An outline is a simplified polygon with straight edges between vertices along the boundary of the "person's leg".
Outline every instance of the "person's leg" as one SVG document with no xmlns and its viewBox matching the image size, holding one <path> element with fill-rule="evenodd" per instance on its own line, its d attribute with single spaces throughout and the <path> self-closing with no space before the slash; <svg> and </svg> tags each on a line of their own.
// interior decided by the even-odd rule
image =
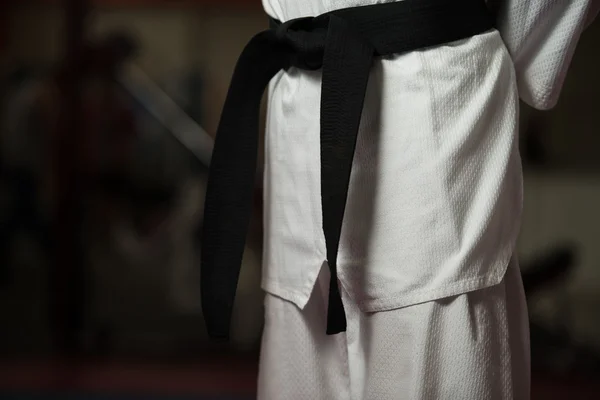
<svg viewBox="0 0 600 400">
<path fill-rule="evenodd" d="M 292 303 L 270 294 L 266 294 L 265 303 L 265 325 L 262 342 L 258 388 L 258 400 L 349 400 L 349 383 L 345 334 L 330 336 L 326 335 L 326 318 L 329 275 L 326 267 L 323 271 L 308 303 L 302 311 Z"/>
<path fill-rule="evenodd" d="M 529 338 L 526 305 L 518 266 L 515 260 L 511 265 L 502 283 L 493 287 L 441 300 L 383 312 L 368 314 L 362 313 L 348 301 L 345 305 L 349 315 L 348 338 L 350 371 L 352 386 L 352 400 L 394 400 L 398 399 L 415 400 L 529 400 Z"/>
</svg>

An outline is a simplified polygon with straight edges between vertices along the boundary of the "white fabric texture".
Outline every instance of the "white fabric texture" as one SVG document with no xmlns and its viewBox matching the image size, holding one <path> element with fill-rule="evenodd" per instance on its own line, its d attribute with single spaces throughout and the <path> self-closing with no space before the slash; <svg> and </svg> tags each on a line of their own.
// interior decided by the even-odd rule
<svg viewBox="0 0 600 400">
<path fill-rule="evenodd" d="M 267 294 L 265 301 L 266 321 L 262 346 L 258 391 L 258 400 L 522 400 L 529 400 L 529 351 L 527 313 L 518 265 L 512 262 L 504 279 L 499 285 L 441 300 L 389 311 L 371 314 L 362 313 L 343 291 L 342 295 L 348 318 L 348 329 L 346 333 L 328 337 L 325 332 L 329 272 L 324 268 L 310 300 L 303 311 L 284 299 Z"/>
<path fill-rule="evenodd" d="M 583 30 L 596 16 L 600 7 L 600 1 L 596 0 L 487 0 L 498 15 L 498 27 L 515 63 L 520 95 L 525 102 L 537 109 L 549 109 L 556 105 L 577 43 Z"/>
<path fill-rule="evenodd" d="M 338 259 L 339 279 L 363 311 L 381 311 L 446 297 L 499 283 L 514 249 L 521 209 L 521 170 L 517 144 L 517 88 L 512 62 L 498 32 L 492 31 L 459 42 L 376 60 L 370 75 L 353 167 Z M 311 72 L 292 69 L 281 73 L 272 81 L 269 93 L 265 159 L 265 248 L 263 286 L 266 291 L 294 302 L 301 307 L 306 304 L 319 271 L 326 258 L 321 215 L 319 133 L 321 71 Z M 296 1 L 264 0 L 267 11 L 281 21 L 343 7 L 370 3 L 366 1 Z"/>
<path fill-rule="evenodd" d="M 518 98 L 517 75 L 521 93 L 534 93 L 544 107 L 554 96 L 566 68 L 591 1 L 581 0 L 579 7 L 549 7 L 561 1 L 507 1 L 501 10 L 502 32 L 521 69 L 516 71 L 511 56 L 499 32 L 494 30 L 465 40 L 376 60 L 370 75 L 351 178 L 338 261 L 339 277 L 343 287 L 364 312 L 377 312 L 429 301 L 499 284 L 514 251 L 522 207 L 522 172 L 517 143 Z M 320 188 L 319 121 L 321 72 L 311 72 L 294 69 L 279 73 L 270 84 L 265 145 L 265 235 L 263 289 L 301 307 L 305 307 L 326 255 L 322 226 Z M 371 0 L 262 0 L 268 14 L 280 20 L 316 15 L 339 8 L 386 2 Z M 544 30 L 520 29 L 533 21 L 547 26 Z M 553 53 L 548 46 L 547 37 L 559 45 Z M 522 4 L 547 4 L 529 9 Z M 560 9 L 570 14 L 560 19 Z M 555 32 L 551 27 L 560 21 Z"/>
</svg>

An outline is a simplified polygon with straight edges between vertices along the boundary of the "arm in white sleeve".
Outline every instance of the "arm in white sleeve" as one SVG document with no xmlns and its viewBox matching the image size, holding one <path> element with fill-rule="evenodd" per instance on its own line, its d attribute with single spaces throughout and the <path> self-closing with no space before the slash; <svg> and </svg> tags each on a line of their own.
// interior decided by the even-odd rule
<svg viewBox="0 0 600 400">
<path fill-rule="evenodd" d="M 520 97 L 528 104 L 537 109 L 543 110 L 552 108 L 556 105 L 575 49 L 583 30 L 595 18 L 600 8 L 600 0 L 488 0 L 497 17 L 497 26 L 514 61 L 517 77 Z"/>
</svg>

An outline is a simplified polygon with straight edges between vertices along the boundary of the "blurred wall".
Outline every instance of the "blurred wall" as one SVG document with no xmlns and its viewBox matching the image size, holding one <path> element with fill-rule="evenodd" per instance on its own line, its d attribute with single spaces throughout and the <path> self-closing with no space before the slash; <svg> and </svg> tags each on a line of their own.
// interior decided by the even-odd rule
<svg viewBox="0 0 600 400">
<path fill-rule="evenodd" d="M 88 318 L 96 320 L 99 329 L 116 328 L 121 330 L 120 341 L 113 346 L 142 351 L 154 345 L 166 352 L 188 352 L 190 344 L 204 336 L 203 323 L 199 315 L 198 277 L 188 269 L 198 265 L 192 237 L 181 238 L 191 231 L 189 212 L 197 216 L 201 205 L 190 193 L 203 186 L 202 182 L 187 182 L 181 189 L 181 197 L 172 226 L 167 226 L 152 243 L 140 243 L 127 226 L 115 226 L 114 239 L 120 243 L 95 243 L 91 247 L 92 267 L 96 272 L 94 302 Z M 181 76 L 193 70 L 201 71 L 203 79 L 203 128 L 214 136 L 236 59 L 250 37 L 267 26 L 267 19 L 258 9 L 239 11 L 195 8 L 160 7 L 154 8 L 120 7 L 95 9 L 89 16 L 88 25 L 91 40 L 113 30 L 130 31 L 140 44 L 140 52 L 135 62 L 156 82 L 167 85 L 172 76 Z M 7 67 L 22 65 L 44 68 L 59 62 L 63 56 L 64 14 L 59 7 L 16 8 L 10 18 L 9 38 L 2 64 Z M 27 270 L 20 267 L 14 290 L 3 293 L 0 299 L 6 298 L 0 310 L 14 324 L 3 332 L 6 342 L 21 348 L 32 348 L 31 343 L 48 343 L 40 339 L 47 336 L 44 301 L 46 297 L 42 266 Z M 233 326 L 233 340 L 241 349 L 255 346 L 262 322 L 262 294 L 259 281 L 260 251 L 253 242 L 246 255 L 240 280 Z M 158 248 L 161 241 L 170 243 L 172 248 L 165 254 Z M 173 294 L 175 282 L 186 286 Z M 35 335 L 20 336 L 21 331 L 36 332 Z M 33 281 L 27 277 L 32 275 L 40 278 Z M 173 263 L 185 263 L 184 268 Z M 18 303 L 17 309 L 8 305 Z"/>
<path fill-rule="evenodd" d="M 597 110 L 600 99 L 600 55 L 596 49 L 600 39 L 600 23 L 596 23 L 584 36 L 565 85 L 561 101 L 555 110 L 543 114 L 523 109 L 524 127 L 528 118 L 537 119 L 546 137 L 546 145 L 554 165 L 542 170 L 526 170 L 526 199 L 523 232 L 519 246 L 523 261 L 561 241 L 572 241 L 581 246 L 580 263 L 574 277 L 565 284 L 565 290 L 546 293 L 540 301 L 541 306 L 533 311 L 550 321 L 563 318 L 572 318 L 572 332 L 579 338 L 593 343 L 600 347 L 600 318 L 595 311 L 600 305 L 600 297 L 596 294 L 600 288 L 600 230 L 600 213 L 597 208 L 600 203 L 600 114 Z M 252 35 L 266 26 L 267 20 L 260 10 L 226 11 L 168 7 L 153 9 L 127 8 L 103 8 L 95 11 L 90 17 L 91 30 L 94 36 L 118 27 L 134 31 L 143 47 L 137 63 L 152 77 L 159 80 L 172 73 L 196 67 L 203 71 L 207 84 L 204 96 L 205 119 L 204 126 L 210 134 L 214 134 L 235 61 L 244 45 Z M 48 64 L 58 60 L 62 53 L 63 15 L 58 8 L 18 9 L 10 20 L 10 37 L 7 61 Z M 561 307 L 555 304 L 558 299 L 569 303 L 571 316 L 565 316 Z"/>
<path fill-rule="evenodd" d="M 177 73 L 194 68 L 199 68 L 204 72 L 207 84 L 205 95 L 206 120 L 205 127 L 209 133 L 214 134 L 236 60 L 247 41 L 257 32 L 267 27 L 267 18 L 259 9 L 225 10 L 168 7 L 146 8 L 125 7 L 121 8 L 100 8 L 91 13 L 89 19 L 91 36 L 95 37 L 114 29 L 131 31 L 141 43 L 141 51 L 136 62 L 153 78 L 159 80 L 172 73 Z M 7 45 L 7 59 L 17 62 L 48 65 L 60 59 L 62 52 L 64 13 L 57 6 L 16 9 L 10 19 L 10 39 Z"/>
<path fill-rule="evenodd" d="M 543 120 L 541 125 L 548 137 L 548 144 L 551 157 L 559 164 L 572 168 L 580 167 L 585 170 L 592 169 L 596 172 L 600 172 L 600 114 L 598 110 L 600 103 L 600 58 L 600 21 L 596 21 L 583 35 L 567 76 L 561 99 L 555 110 L 540 116 Z"/>
<path fill-rule="evenodd" d="M 527 129 L 528 122 L 533 122 L 540 135 L 547 154 L 547 163 L 541 166 L 525 168 L 525 205 L 523 227 L 519 244 L 519 252 L 522 256 L 522 264 L 557 245 L 573 243 L 578 248 L 577 261 L 573 275 L 564 282 L 538 296 L 532 303 L 531 312 L 552 326 L 566 325 L 575 339 L 600 347 L 600 315 L 597 311 L 600 307 L 600 199 L 600 114 L 597 109 L 600 104 L 600 54 L 597 47 L 600 42 L 600 23 L 595 23 L 583 35 L 566 79 L 560 101 L 556 108 L 547 112 L 533 111 L 527 108 L 523 109 L 523 129 Z"/>
</svg>

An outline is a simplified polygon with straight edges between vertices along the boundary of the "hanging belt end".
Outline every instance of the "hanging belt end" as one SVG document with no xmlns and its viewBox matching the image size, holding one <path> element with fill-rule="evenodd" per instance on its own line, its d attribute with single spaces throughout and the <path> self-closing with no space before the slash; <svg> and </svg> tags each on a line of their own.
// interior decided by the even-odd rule
<svg viewBox="0 0 600 400">
<path fill-rule="evenodd" d="M 206 326 L 206 330 L 208 334 L 209 338 L 212 342 L 229 342 L 230 338 L 229 326 L 224 326 L 220 323 L 215 324 L 205 319 Z"/>
</svg>

